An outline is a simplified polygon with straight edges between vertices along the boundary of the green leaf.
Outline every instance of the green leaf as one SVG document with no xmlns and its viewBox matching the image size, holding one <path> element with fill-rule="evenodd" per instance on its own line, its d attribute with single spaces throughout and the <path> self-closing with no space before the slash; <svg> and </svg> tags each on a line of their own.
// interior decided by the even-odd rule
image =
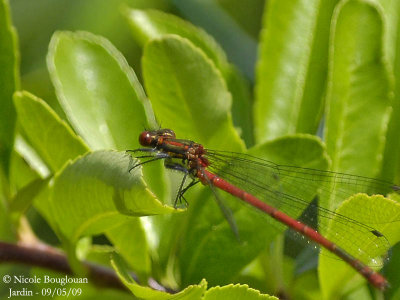
<svg viewBox="0 0 400 300">
<path fill-rule="evenodd" d="M 369 2 L 357 1 L 348 1 L 338 7 L 335 13 L 332 31 L 330 66 L 330 85 L 327 96 L 327 114 L 325 132 L 328 153 L 332 160 L 332 171 L 342 172 L 374 178 L 380 174 L 385 143 L 385 138 L 391 110 L 389 94 L 391 91 L 386 66 L 382 59 L 382 16 L 377 8 Z M 328 199 L 329 203 L 326 207 L 336 208 L 338 204 L 334 199 Z"/>
<path fill-rule="evenodd" d="M 262 0 L 255 0 L 246 2 L 239 0 L 217 0 L 216 2 L 234 19 L 237 24 L 256 40 L 258 39 L 262 21 L 263 8 L 266 3 Z"/>
<path fill-rule="evenodd" d="M 248 84 L 244 79 L 239 73 L 237 69 L 233 65 L 229 68 L 228 68 L 224 75 L 227 86 L 232 96 L 232 116 L 233 122 L 236 128 L 245 142 L 247 147 L 250 147 L 254 145 L 253 129 L 252 118 L 252 102 L 249 89 Z"/>
<path fill-rule="evenodd" d="M 296 279 L 292 287 L 294 296 L 292 297 L 295 299 L 300 298 L 298 299 L 303 299 L 318 300 L 323 299 L 320 289 L 319 290 L 318 278 L 317 274 L 311 270 L 301 274 L 296 274 Z"/>
<path fill-rule="evenodd" d="M 126 9 L 124 12 L 135 39 L 137 41 L 143 46 L 149 41 L 157 38 L 161 38 L 165 35 L 170 34 L 176 34 L 191 41 L 194 45 L 202 50 L 208 58 L 210 58 L 218 69 L 223 70 L 227 65 L 227 59 L 225 53 L 211 36 L 201 29 L 182 19 L 174 15 L 155 10 L 148 10 Z"/>
<path fill-rule="evenodd" d="M 390 100 L 391 84 L 386 65 L 383 59 L 382 45 L 383 35 L 383 16 L 380 10 L 371 2 L 357 1 L 346 1 L 337 7 L 334 16 L 332 24 L 331 51 L 329 76 L 330 84 L 327 94 L 327 119 L 325 131 L 328 152 L 332 160 L 332 170 L 371 177 L 376 177 L 381 174 L 382 162 L 385 147 L 387 128 L 390 115 Z M 354 271 L 342 262 L 326 262 L 322 256 L 319 271 L 322 293 L 328 297 L 342 292 L 343 283 L 354 275 Z M 327 197 L 325 206 L 334 209 L 341 203 L 333 197 Z M 379 216 L 379 204 L 383 207 L 386 200 L 381 199 L 368 210 Z M 348 216 L 363 222 L 357 208 L 352 211 L 346 212 Z M 392 217 L 381 213 L 379 220 L 386 220 Z M 368 205 L 366 199 L 362 205 L 364 211 Z M 379 229 L 379 224 L 372 224 Z M 381 230 L 384 235 L 386 230 Z"/>
<path fill-rule="evenodd" d="M 17 135 L 15 141 L 14 146 L 14 150 L 12 154 L 11 160 L 10 173 L 10 182 L 12 187 L 14 191 L 18 191 L 21 188 L 28 184 L 32 181 L 40 177 L 44 178 L 48 176 L 50 172 L 43 176 L 39 175 L 39 173 L 31 166 L 29 161 L 20 153 L 18 147 L 21 147 L 21 140 L 22 140 L 21 136 Z"/>
<path fill-rule="evenodd" d="M 233 151 L 241 151 L 244 146 L 233 126 L 230 112 L 231 98 L 221 75 L 204 53 L 187 40 L 175 35 L 169 35 L 159 39 L 153 40 L 145 46 L 143 58 L 143 74 L 147 91 L 154 107 L 157 118 L 164 127 L 171 128 L 175 131 L 178 137 L 188 137 L 197 138 L 197 141 L 215 148 L 225 148 L 228 144 Z"/>
<path fill-rule="evenodd" d="M 88 151 L 88 147 L 84 143 L 72 130 L 66 122 L 60 119 L 54 111 L 42 100 L 27 92 L 17 92 L 14 96 L 14 102 L 17 110 L 19 123 L 35 149 L 31 149 L 22 139 L 17 139 L 16 148 L 24 152 L 31 163 L 35 163 L 43 161 L 55 172 L 61 169 L 66 162 Z M 12 204 L 13 211 L 21 211 L 27 208 L 35 197 L 47 182 L 38 179 L 37 183 L 32 182 L 29 186 L 24 187 L 17 195 Z M 44 191 L 44 193 L 39 195 L 36 206 L 46 218 L 49 223 L 54 225 L 53 215 L 48 204 L 48 191 Z M 39 154 L 40 158 L 35 158 L 36 154 Z M 42 169 L 40 166 L 35 169 Z M 58 229 L 52 226 L 55 231 Z"/>
<path fill-rule="evenodd" d="M 0 67 L 1 71 L 0 80 L 0 104 L 1 108 L 0 113 L 0 162 L 3 172 L 8 176 L 11 152 L 13 147 L 14 137 L 14 131 L 16 116 L 15 109 L 12 102 L 12 96 L 15 90 L 19 89 L 19 84 L 18 63 L 19 55 L 17 47 L 17 38 L 15 29 L 12 25 L 10 15 L 8 0 L 0 0 Z"/>
<path fill-rule="evenodd" d="M 112 148 L 121 150 L 132 149 L 139 147 L 137 135 L 145 126 L 155 126 L 152 117 L 150 105 L 136 76 L 123 57 L 107 39 L 84 32 L 56 32 L 52 38 L 47 61 L 51 77 L 59 100 L 71 123 L 75 129 L 89 145 L 91 149 L 97 149 Z"/>
<path fill-rule="evenodd" d="M 135 74 L 121 54 L 109 41 L 101 37 L 85 32 L 59 32 L 54 34 L 51 43 L 47 61 L 51 77 L 56 89 L 57 95 L 70 121 L 75 129 L 89 145 L 91 149 L 105 149 L 109 148 L 123 150 L 139 148 L 138 136 L 144 127 L 157 128 L 150 104 Z M 147 166 L 144 170 L 146 181 L 159 198 L 164 200 L 168 192 L 168 187 L 159 181 L 155 182 L 154 178 L 164 178 L 164 170 L 160 168 L 160 164 L 155 163 L 151 166 Z"/>
<path fill-rule="evenodd" d="M 227 222 L 222 215 L 208 188 L 194 199 L 192 196 L 193 191 L 188 191 L 187 198 L 190 203 L 188 210 L 188 221 L 182 222 L 186 227 L 181 226 L 178 233 L 183 236 L 178 241 L 180 246 L 179 257 L 179 267 L 183 284 L 197 282 L 204 277 L 212 285 L 229 283 L 248 264 L 260 253 L 277 234 L 286 230 L 285 226 L 252 207 L 243 204 L 241 200 L 222 192 L 216 191 L 233 213 L 239 233 L 240 242 L 236 239 Z M 323 144 L 317 137 L 306 135 L 294 135 L 272 141 L 249 150 L 249 154 L 278 163 L 321 169 L 327 169 L 328 161 Z M 263 185 L 270 180 L 266 176 L 259 179 L 260 185 Z"/>
<path fill-rule="evenodd" d="M 61 120 L 55 112 L 42 100 L 27 92 L 17 92 L 14 97 L 14 101 L 18 116 L 18 121 L 24 131 L 30 142 L 42 159 L 54 172 L 59 170 L 68 160 L 73 159 L 89 150 L 82 140 L 76 135 L 65 121 Z"/>
<path fill-rule="evenodd" d="M 18 133 L 15 140 L 15 147 L 16 157 L 13 163 L 15 164 L 24 165 L 22 166 L 13 166 L 12 172 L 14 173 L 12 179 L 17 188 L 19 188 L 25 185 L 33 179 L 40 176 L 42 178 L 48 177 L 52 173 L 48 166 L 47 166 L 28 142 Z"/>
<path fill-rule="evenodd" d="M 282 1 L 270 1 L 265 5 L 264 24 L 261 37 L 260 54 L 260 59 L 257 64 L 256 101 L 254 107 L 255 130 L 256 142 L 261 142 L 288 134 L 301 132 L 308 133 L 315 133 L 321 116 L 323 92 L 325 88 L 326 72 L 328 51 L 327 47 L 329 32 L 330 17 L 337 0 L 315 0 L 311 1 L 305 0 L 286 0 Z"/>
<path fill-rule="evenodd" d="M 233 123 L 242 130 L 242 135 L 248 145 L 252 144 L 251 112 L 250 103 L 251 105 L 249 89 L 246 83 L 235 67 L 228 63 L 226 56 L 224 52 L 211 36 L 201 29 L 173 15 L 154 10 L 146 10 L 126 9 L 125 14 L 135 39 L 144 46 L 148 42 L 153 39 L 160 38 L 168 34 L 175 34 L 187 39 L 195 46 L 201 49 L 208 58 L 212 60 L 216 67 L 222 73 L 232 97 L 232 107 Z"/>
<path fill-rule="evenodd" d="M 234 21 L 232 17 L 228 15 L 226 11 L 220 7 L 216 1 L 210 1 L 188 0 L 183 1 L 179 0 L 172 0 L 177 7 L 182 15 L 193 23 L 203 28 L 217 39 L 217 40 L 223 47 L 227 53 L 229 58 L 241 71 L 248 78 L 253 79 L 254 67 L 257 53 L 257 45 L 255 40 Z"/>
<path fill-rule="evenodd" d="M 116 272 L 120 279 L 127 288 L 131 291 L 133 295 L 141 299 L 152 299 L 156 300 L 173 299 L 184 299 L 191 300 L 202 299 L 202 296 L 206 289 L 207 285 L 206 281 L 202 280 L 199 285 L 193 285 L 189 286 L 184 290 L 176 294 L 171 294 L 164 292 L 155 290 L 145 286 L 141 286 L 134 281 L 129 274 L 127 269 L 122 260 L 116 253 L 113 253 L 111 259 L 111 263 Z"/>
<path fill-rule="evenodd" d="M 385 270 L 384 270 L 386 278 L 387 278 L 390 283 L 392 288 L 388 289 L 385 294 L 386 299 L 399 299 L 400 293 L 400 278 L 398 275 L 398 271 L 400 268 L 400 243 L 398 243 L 392 247 L 391 252 L 391 258 L 389 263 L 385 266 Z M 400 201 L 400 195 L 398 198 L 399 198 Z"/>
<path fill-rule="evenodd" d="M 8 204 L 5 199 L 1 194 L 0 197 L 0 240 L 3 241 L 14 242 L 17 240 L 17 236 L 15 228 L 13 228 L 13 224 L 10 217 L 10 213 L 9 211 Z"/>
<path fill-rule="evenodd" d="M 382 265 L 390 245 L 393 245 L 400 241 L 400 232 L 398 229 L 398 222 L 400 218 L 400 204 L 396 201 L 385 198 L 381 195 L 369 196 L 362 194 L 357 194 L 343 202 L 341 206 L 338 208 L 337 213 L 371 226 L 386 237 L 379 238 L 382 242 L 382 247 L 376 247 L 371 244 L 371 238 L 365 235 L 356 228 L 352 228 L 351 225 L 345 227 L 340 224 L 341 220 L 333 219 L 330 225 L 334 230 L 335 234 L 330 234 L 329 229 L 326 237 L 331 241 L 345 245 L 344 242 L 349 242 L 348 247 L 343 246 L 345 251 L 368 265 L 378 267 Z M 357 274 L 349 265 L 340 260 L 332 259 L 332 255 L 324 249 L 320 257 L 319 272 L 319 277 L 322 290 L 326 298 L 334 298 L 340 296 L 348 281 Z M 360 274 L 357 278 L 360 279 Z"/>
<path fill-rule="evenodd" d="M 89 248 L 85 249 L 85 255 L 83 256 L 78 253 L 77 256 L 85 259 L 92 262 L 106 266 L 111 266 L 110 260 L 110 256 L 115 250 L 114 246 L 101 244 L 101 245 L 97 244 L 93 244 L 93 239 L 91 238 L 86 237 L 79 240 L 89 239 L 90 243 Z M 80 245 L 80 242 L 78 242 L 77 247 L 77 252 Z"/>
<path fill-rule="evenodd" d="M 149 249 L 147 242 L 146 237 L 140 218 L 130 218 L 129 220 L 107 231 L 106 235 L 120 255 L 128 262 L 132 270 L 134 270 L 136 274 L 140 275 L 145 274 L 149 274 L 151 266 Z"/>
<path fill-rule="evenodd" d="M 207 291 L 202 299 L 207 300 L 229 299 L 246 300 L 266 299 L 273 300 L 279 298 L 265 294 L 261 294 L 260 292 L 245 285 L 236 284 L 236 285 L 231 284 L 226 286 L 220 287 L 215 287 L 211 288 Z"/>
<path fill-rule="evenodd" d="M 400 24 L 399 20 L 400 14 L 400 1 L 380 0 L 378 2 L 382 5 L 385 19 L 385 25 L 383 28 L 384 32 L 383 36 L 384 40 L 384 44 L 383 51 L 385 51 L 384 59 L 386 59 L 389 64 L 390 75 L 394 77 L 394 98 L 392 102 L 392 112 L 390 121 L 388 127 L 385 146 L 385 150 L 382 165 L 382 170 L 380 176 L 390 181 L 400 182 L 400 140 L 397 135 L 400 131 L 400 55 Z"/>
<path fill-rule="evenodd" d="M 383 50 L 385 53 L 385 57 L 390 65 L 394 66 L 400 62 L 396 62 L 398 55 L 396 48 L 399 46 L 395 45 L 398 43 L 399 25 L 398 21 L 400 9 L 400 2 L 396 1 L 386 0 L 376 0 L 376 7 L 381 10 L 382 14 L 387 22 L 384 30 L 388 33 L 384 35 L 384 42 L 385 46 Z M 398 70 L 392 70 L 396 73 L 398 73 Z"/>
<path fill-rule="evenodd" d="M 133 163 L 132 158 L 124 152 L 106 151 L 97 151 L 81 157 L 64 167 L 55 177 L 51 195 L 52 217 L 59 226 L 64 236 L 74 244 L 80 236 L 102 233 L 126 221 L 128 216 L 139 216 L 178 212 L 174 208 L 162 205 L 146 187 L 143 181 L 140 168 L 136 168 L 130 174 L 128 171 Z"/>
<path fill-rule="evenodd" d="M 48 183 L 49 179 L 45 179 L 37 178 L 19 190 L 12 200 L 10 207 L 11 212 L 20 214 L 26 211 L 31 204 L 33 200 L 39 193 Z"/>
</svg>

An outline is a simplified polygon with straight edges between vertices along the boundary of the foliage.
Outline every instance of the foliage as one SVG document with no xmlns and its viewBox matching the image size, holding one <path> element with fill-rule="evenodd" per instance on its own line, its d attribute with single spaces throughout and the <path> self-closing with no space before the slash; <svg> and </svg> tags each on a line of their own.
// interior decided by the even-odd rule
<svg viewBox="0 0 400 300">
<path fill-rule="evenodd" d="M 63 249 L 75 273 L 83 275 L 82 260 L 112 266 L 124 284 L 136 297 L 146 299 L 274 299 L 249 287 L 258 288 L 262 293 L 288 295 L 294 299 L 311 299 L 347 297 L 372 299 L 380 293 L 368 289 L 365 281 L 343 262 L 321 255 L 318 266 L 304 258 L 307 248 L 299 255 L 289 255 L 282 245 L 285 228 L 239 204 L 231 197 L 226 197 L 239 229 L 240 242 L 232 233 L 214 201 L 210 190 L 197 186 L 188 192 L 189 209 L 174 209 L 171 205 L 179 175 L 167 173 L 159 161 L 130 171 L 137 161 L 124 150 L 140 148 L 137 136 L 144 128 L 172 128 L 179 138 L 193 139 L 209 148 L 248 153 L 279 163 L 349 173 L 396 182 L 400 179 L 400 95 L 399 22 L 400 2 L 384 0 L 282 0 L 226 1 L 222 0 L 150 1 L 127 0 L 101 1 L 41 1 L 38 6 L 42 15 L 51 11 L 54 19 L 46 18 L 38 26 L 26 12 L 31 4 L 28 0 L 11 5 L 21 45 L 19 49 L 6 0 L 0 2 L 0 25 L 1 105 L 0 160 L 1 166 L 0 241 L 15 241 L 25 234 L 25 219 L 38 237 Z M 356 195 L 344 201 L 333 198 L 322 199 L 324 206 L 350 216 L 359 216 L 359 207 L 373 211 L 380 230 L 394 246 L 400 239 L 400 232 L 396 227 L 400 212 L 397 195 L 389 195 L 393 200 L 379 196 Z M 150 278 L 181 292 L 174 295 L 137 284 L 130 275 L 133 270 L 142 284 Z M 400 293 L 397 270 L 391 260 L 385 270 L 385 276 L 395 284 L 385 293 L 388 298 Z M 107 297 L 93 289 L 86 296 Z M 0 274 L 8 274 L 10 268 L 0 268 Z M 21 79 L 19 75 L 19 51 L 21 51 Z M 395 247 L 393 257 L 399 256 L 399 247 Z"/>
</svg>

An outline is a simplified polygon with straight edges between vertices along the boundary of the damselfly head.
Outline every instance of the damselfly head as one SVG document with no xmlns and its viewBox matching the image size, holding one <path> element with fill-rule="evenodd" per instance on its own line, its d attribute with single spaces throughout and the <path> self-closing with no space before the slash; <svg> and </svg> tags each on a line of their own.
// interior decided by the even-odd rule
<svg viewBox="0 0 400 300">
<path fill-rule="evenodd" d="M 139 142 L 142 146 L 149 147 L 153 147 L 156 145 L 157 141 L 160 137 L 163 138 L 170 138 L 174 139 L 176 136 L 174 131 L 169 129 L 160 129 L 158 130 L 144 131 L 140 134 L 139 138 Z"/>
</svg>

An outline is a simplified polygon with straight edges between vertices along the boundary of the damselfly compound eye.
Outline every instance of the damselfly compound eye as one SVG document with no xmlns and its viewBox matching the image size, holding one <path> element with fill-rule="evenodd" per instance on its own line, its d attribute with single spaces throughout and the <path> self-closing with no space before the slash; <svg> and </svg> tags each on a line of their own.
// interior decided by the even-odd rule
<svg viewBox="0 0 400 300">
<path fill-rule="evenodd" d="M 155 139 L 156 137 L 153 132 L 149 131 L 145 131 L 141 133 L 139 137 L 139 143 L 143 146 L 147 147 L 152 145 L 152 143 Z"/>
</svg>

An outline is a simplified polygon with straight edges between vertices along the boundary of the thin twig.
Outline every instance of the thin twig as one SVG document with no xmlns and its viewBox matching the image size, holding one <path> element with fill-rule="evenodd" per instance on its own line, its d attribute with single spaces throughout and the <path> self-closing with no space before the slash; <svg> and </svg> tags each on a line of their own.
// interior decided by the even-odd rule
<svg viewBox="0 0 400 300">
<path fill-rule="evenodd" d="M 35 244 L 35 246 L 15 244 L 0 241 L 0 263 L 9 262 L 14 263 L 18 263 L 45 268 L 69 275 L 73 275 L 73 272 L 64 253 L 57 249 L 45 244 Z M 88 262 L 82 262 L 87 271 L 87 277 L 90 282 L 98 286 L 107 287 L 128 291 L 128 290 L 120 281 L 114 270 Z M 156 290 L 166 291 L 170 291 L 170 290 L 162 286 L 153 279 L 148 281 L 149 286 Z M 137 281 L 137 276 L 133 275 L 132 277 Z"/>
</svg>

